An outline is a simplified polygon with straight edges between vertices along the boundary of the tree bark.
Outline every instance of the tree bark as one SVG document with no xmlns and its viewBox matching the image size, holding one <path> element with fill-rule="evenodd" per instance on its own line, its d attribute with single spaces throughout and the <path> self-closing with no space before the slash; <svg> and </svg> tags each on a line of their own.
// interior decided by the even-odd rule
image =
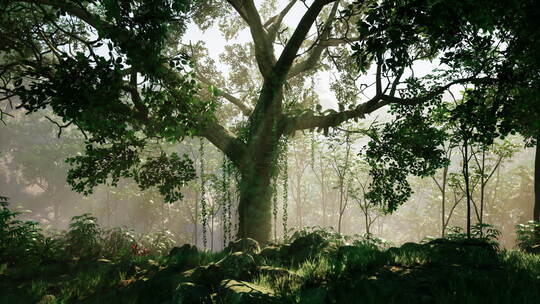
<svg viewBox="0 0 540 304">
<path fill-rule="evenodd" d="M 262 244 L 266 243 L 271 238 L 272 202 L 271 203 L 272 193 L 270 185 L 272 176 L 273 164 L 269 161 L 267 162 L 259 162 L 253 165 L 251 169 L 247 172 L 242 173 L 241 177 L 240 186 L 239 217 L 238 238 L 252 238 Z"/>
<path fill-rule="evenodd" d="M 283 92 L 283 80 L 270 79 L 265 82 L 255 109 L 249 121 L 249 132 L 246 153 L 240 164 L 239 169 L 241 174 L 239 212 L 239 226 L 238 237 L 243 238 L 250 237 L 263 244 L 269 241 L 271 237 L 271 222 L 272 192 L 270 184 L 273 176 L 276 172 L 275 155 L 278 147 L 279 139 L 283 134 L 278 131 L 277 124 L 282 112 Z"/>
</svg>

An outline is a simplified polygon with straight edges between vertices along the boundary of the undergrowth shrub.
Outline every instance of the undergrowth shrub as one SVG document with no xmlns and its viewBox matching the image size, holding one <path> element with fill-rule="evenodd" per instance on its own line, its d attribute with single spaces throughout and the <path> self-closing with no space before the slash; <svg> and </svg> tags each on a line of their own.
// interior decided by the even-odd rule
<svg viewBox="0 0 540 304">
<path fill-rule="evenodd" d="M 516 231 L 517 237 L 516 242 L 517 248 L 525 252 L 534 253 L 540 253 L 540 222 L 530 220 L 525 224 L 518 224 L 516 227 Z"/>
<path fill-rule="evenodd" d="M 384 239 L 373 236 L 373 234 L 369 233 L 370 234 L 358 235 L 354 235 L 355 239 L 352 243 L 355 246 L 362 247 L 366 246 L 374 249 L 385 250 L 389 248 L 392 244 L 392 243 Z"/>
<path fill-rule="evenodd" d="M 159 230 L 159 231 L 145 235 L 141 238 L 140 243 L 143 249 L 147 253 L 158 255 L 165 255 L 169 253 L 171 249 L 175 246 L 176 242 L 176 237 L 174 233 L 168 230 Z"/>
<path fill-rule="evenodd" d="M 10 265 L 37 265 L 47 262 L 60 262 L 75 258 L 85 260 L 104 258 L 115 260 L 123 260 L 150 254 L 155 255 L 166 255 L 176 244 L 175 235 L 166 229 L 149 234 L 136 236 L 133 230 L 129 230 L 125 227 L 118 227 L 107 229 L 100 227 L 95 217 L 87 213 L 72 217 L 67 231 L 58 232 L 42 230 L 36 222 L 18 220 L 17 216 L 21 213 L 8 209 L 8 198 L 0 196 L 0 267 L 4 268 Z"/>
<path fill-rule="evenodd" d="M 470 239 L 468 238 L 466 233 L 462 228 L 458 226 L 448 227 L 445 235 L 445 239 L 456 242 L 469 242 L 486 243 L 495 250 L 500 250 L 500 245 L 498 240 L 501 234 L 501 232 L 492 225 L 485 223 L 478 223 L 471 226 L 471 232 Z M 432 237 L 426 237 L 419 243 L 425 244 L 439 239 Z"/>
<path fill-rule="evenodd" d="M 291 228 L 289 232 L 291 236 L 287 241 L 291 243 L 300 238 L 315 234 L 332 244 L 340 246 L 346 245 L 371 246 L 380 249 L 385 249 L 391 246 L 391 243 L 381 238 L 376 237 L 372 234 L 362 234 L 344 235 L 336 231 L 331 227 L 311 226 L 313 227 L 303 227 L 299 229 Z"/>
<path fill-rule="evenodd" d="M 481 239 L 490 242 L 494 242 L 498 244 L 498 239 L 502 233 L 497 229 L 493 225 L 485 223 L 477 223 L 471 226 L 471 238 L 477 239 Z M 445 238 L 452 240 L 458 240 L 467 239 L 467 235 L 461 227 L 447 227 L 448 231 Z"/>
<path fill-rule="evenodd" d="M 306 227 L 308 226 L 297 229 L 291 228 L 289 232 L 290 237 L 286 241 L 291 243 L 300 238 L 304 238 L 310 235 L 316 235 L 329 242 L 334 244 L 343 245 L 350 241 L 352 237 L 341 234 L 337 232 L 331 227 L 323 227 L 318 226 Z"/>
<path fill-rule="evenodd" d="M 125 227 L 114 227 L 109 229 L 103 230 L 102 235 L 102 255 L 108 258 L 115 259 L 122 259 L 131 257 L 137 253 L 133 246 L 137 243 L 135 237 L 134 231 L 129 229 Z"/>
<path fill-rule="evenodd" d="M 35 222 L 18 220 L 16 218 L 19 212 L 15 212 L 8 209 L 8 202 L 6 197 L 0 196 L 0 264 L 6 263 L 8 264 L 27 263 L 34 264 L 39 263 L 40 244 L 46 242 L 41 230 Z"/>
<path fill-rule="evenodd" d="M 86 213 L 72 218 L 69 225 L 69 230 L 66 234 L 66 249 L 69 255 L 83 259 L 89 259 L 98 257 L 100 255 L 102 248 L 102 229 L 97 223 L 97 219 L 89 214 Z"/>
</svg>

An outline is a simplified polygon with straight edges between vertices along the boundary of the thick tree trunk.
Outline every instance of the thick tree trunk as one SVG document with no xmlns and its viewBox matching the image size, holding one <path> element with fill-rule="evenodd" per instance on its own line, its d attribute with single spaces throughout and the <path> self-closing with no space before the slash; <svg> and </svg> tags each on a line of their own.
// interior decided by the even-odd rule
<svg viewBox="0 0 540 304">
<path fill-rule="evenodd" d="M 252 238 L 262 244 L 268 242 L 271 236 L 272 218 L 271 210 L 272 204 L 272 193 L 270 185 L 272 174 L 272 162 L 255 164 L 254 169 L 242 174 L 241 178 L 240 187 L 239 218 L 239 225 L 238 238 Z"/>
<path fill-rule="evenodd" d="M 261 91 L 257 105 L 250 118 L 249 135 L 246 152 L 239 169 L 241 173 L 239 212 L 239 224 L 238 237 L 247 237 L 252 238 L 262 244 L 266 243 L 271 239 L 272 201 L 271 177 L 276 173 L 275 166 L 278 145 L 281 134 L 278 130 L 277 124 L 282 111 L 283 92 L 282 87 L 284 80 L 276 79 L 268 79 L 265 83 Z"/>
<path fill-rule="evenodd" d="M 538 133 L 537 138 L 535 157 L 534 189 L 535 193 L 535 199 L 533 211 L 533 220 L 538 221 L 540 221 L 540 133 L 539 135 Z"/>
</svg>

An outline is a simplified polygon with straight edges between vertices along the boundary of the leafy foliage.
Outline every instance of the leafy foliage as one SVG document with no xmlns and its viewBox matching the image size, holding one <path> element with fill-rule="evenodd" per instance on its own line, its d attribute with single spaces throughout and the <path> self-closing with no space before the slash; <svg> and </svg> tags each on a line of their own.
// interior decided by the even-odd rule
<svg viewBox="0 0 540 304">
<path fill-rule="evenodd" d="M 110 229 L 103 230 L 101 243 L 102 251 L 103 255 L 112 258 L 116 258 L 123 259 L 131 257 L 136 253 L 133 249 L 133 245 L 137 243 L 134 231 L 128 229 L 124 227 L 114 227 Z"/>
<path fill-rule="evenodd" d="M 101 242 L 101 238 L 102 230 L 97 223 L 97 219 L 86 212 L 85 214 L 73 217 L 69 225 L 69 230 L 66 235 L 66 249 L 69 254 L 76 257 L 80 257 L 82 259 L 94 258 L 100 255 L 102 249 Z"/>
<path fill-rule="evenodd" d="M 156 255 L 166 255 L 173 248 L 176 243 L 176 238 L 175 234 L 170 231 L 166 230 L 160 230 L 154 233 L 147 234 L 142 237 L 140 241 L 142 247 L 146 249 L 148 253 Z"/>
<path fill-rule="evenodd" d="M 525 224 L 520 224 L 516 226 L 516 230 L 517 238 L 516 242 L 519 249 L 525 251 L 525 252 L 540 253 L 540 223 L 533 221 L 529 221 Z"/>
<path fill-rule="evenodd" d="M 359 31 L 364 38 L 354 46 L 355 55 L 361 66 L 365 66 L 364 62 L 372 57 L 379 59 L 385 69 L 396 71 L 411 65 L 417 58 L 432 59 L 438 56 L 441 63 L 450 67 L 440 75 L 452 77 L 488 76 L 491 81 L 476 84 L 467 93 L 469 100 L 460 107 L 466 115 L 460 116 L 469 124 L 486 129 L 478 133 L 487 142 L 498 136 L 505 136 L 509 133 L 520 132 L 527 137 L 535 137 L 539 129 L 538 118 L 532 112 L 536 113 L 539 105 L 537 98 L 539 89 L 536 81 L 540 64 L 537 54 L 540 37 L 537 32 L 532 30 L 539 21 L 535 1 L 448 1 L 408 0 L 371 2 L 366 7 L 361 0 L 354 5 L 367 8 L 367 13 L 357 24 Z"/>
<path fill-rule="evenodd" d="M 117 1 L 95 0 L 89 1 L 62 1 L 59 5 L 43 9 L 35 16 L 31 10 L 31 4 L 7 3 L 0 7 L 3 22 L 1 28 L 11 38 L 8 50 L 20 50 L 24 44 L 17 44 L 20 38 L 9 33 L 8 29 L 18 29 L 23 32 L 32 30 L 50 32 L 52 41 L 45 42 L 53 57 L 7 56 L 8 65 L 2 65 L 2 73 L 14 86 L 5 89 L 20 97 L 20 107 L 30 113 L 49 108 L 63 120 L 59 131 L 71 125 L 77 126 L 86 137 L 85 155 L 75 156 L 68 161 L 72 166 L 68 179 L 74 189 L 88 195 L 96 185 L 110 181 L 115 186 L 120 178 L 135 178 L 142 190 L 155 185 L 170 203 L 181 199 L 180 188 L 195 176 L 190 161 L 175 154 L 163 154 L 140 161 L 146 147 L 157 140 L 180 141 L 185 137 L 195 135 L 208 121 L 214 108 L 212 99 L 203 101 L 195 97 L 199 89 L 192 77 L 189 58 L 184 53 L 167 54 L 171 35 L 182 35 L 192 3 L 188 0 L 166 0 L 152 1 L 126 0 Z M 69 20 L 76 26 L 59 32 L 53 30 Z M 86 38 L 92 27 L 98 31 L 98 38 L 91 41 Z M 55 45 L 57 38 L 70 45 L 70 51 Z M 29 14 L 33 16 L 28 23 L 17 23 L 17 18 L 24 18 Z M 32 37 L 28 44 L 39 43 L 39 39 Z M 70 18 L 75 10 L 78 18 Z M 151 180 L 150 175 L 160 176 Z M 104 55 L 105 46 L 109 53 Z"/>
<path fill-rule="evenodd" d="M 0 196 L 0 261 L 11 264 L 20 263 L 25 263 L 34 264 L 38 262 L 39 258 L 38 254 L 40 253 L 39 246 L 44 243 L 45 238 L 41 234 L 41 230 L 35 222 L 19 220 L 15 217 L 21 213 L 15 212 L 8 209 L 7 197 Z"/>
<path fill-rule="evenodd" d="M 494 244 L 498 245 L 497 241 L 500 236 L 500 231 L 495 228 L 491 225 L 486 223 L 478 223 L 471 226 L 471 237 L 474 239 L 483 240 Z M 463 240 L 467 239 L 467 234 L 463 232 L 463 228 L 455 226 L 457 227 L 448 227 L 448 232 L 445 237 L 450 240 Z"/>
<path fill-rule="evenodd" d="M 195 178 L 195 171 L 191 160 L 185 153 L 182 159 L 175 153 L 173 153 L 169 156 L 162 152 L 157 158 L 147 160 L 147 162 L 142 165 L 136 174 L 135 178 L 142 190 L 155 186 L 159 189 L 159 192 L 163 195 L 166 202 L 172 202 L 182 199 L 181 187 L 185 186 L 187 182 Z"/>
<path fill-rule="evenodd" d="M 367 146 L 366 153 L 367 162 L 370 166 L 370 174 L 372 178 L 366 198 L 375 203 L 386 207 L 387 211 L 393 212 L 410 197 L 412 190 L 407 180 L 409 174 L 426 177 L 434 174 L 435 170 L 443 166 L 448 162 L 441 147 L 445 139 L 445 132 L 435 127 L 433 118 L 426 113 L 432 110 L 419 107 L 403 107 L 394 107 L 394 112 L 399 116 L 391 123 L 385 124 L 382 130 L 372 129 L 367 132 L 371 139 Z"/>
</svg>

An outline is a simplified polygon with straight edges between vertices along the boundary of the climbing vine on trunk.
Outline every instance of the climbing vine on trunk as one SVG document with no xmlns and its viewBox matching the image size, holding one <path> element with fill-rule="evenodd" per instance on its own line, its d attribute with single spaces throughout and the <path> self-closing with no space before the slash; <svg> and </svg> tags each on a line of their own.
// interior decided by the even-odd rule
<svg viewBox="0 0 540 304">
<path fill-rule="evenodd" d="M 201 208 L 202 222 L 203 244 L 204 248 L 208 247 L 207 246 L 207 233 L 208 215 L 206 201 L 205 184 L 206 182 L 204 174 L 205 174 L 204 153 L 204 142 L 202 138 L 200 140 L 199 155 L 200 153 L 200 172 L 201 194 Z"/>
<path fill-rule="evenodd" d="M 288 215 L 287 211 L 288 205 L 288 154 L 287 156 L 288 148 L 288 138 L 284 137 L 280 142 L 278 162 L 278 167 L 281 174 L 280 175 L 282 186 L 283 212 L 282 219 L 284 238 L 285 242 L 288 238 L 287 227 Z"/>
<path fill-rule="evenodd" d="M 223 247 L 227 247 L 227 243 L 231 241 L 231 193 L 230 189 L 231 185 L 232 164 L 228 160 L 226 155 L 223 155 L 222 168 L 222 212 L 223 234 Z"/>
<path fill-rule="evenodd" d="M 277 240 L 277 225 L 278 205 L 278 195 L 277 191 L 278 187 L 277 182 L 277 178 L 275 175 L 272 179 L 272 187 L 273 207 L 272 213 L 273 217 L 273 223 L 274 221 L 273 228 L 274 239 Z"/>
</svg>

